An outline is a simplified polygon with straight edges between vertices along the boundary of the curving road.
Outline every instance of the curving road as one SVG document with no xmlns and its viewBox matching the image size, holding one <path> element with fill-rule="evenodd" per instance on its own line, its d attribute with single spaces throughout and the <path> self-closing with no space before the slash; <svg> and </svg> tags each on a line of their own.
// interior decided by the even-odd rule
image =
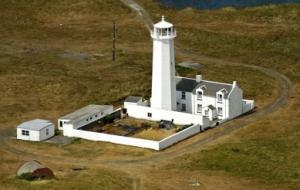
<svg viewBox="0 0 300 190">
<path fill-rule="evenodd" d="M 139 162 L 164 160 L 176 157 L 199 149 L 199 145 L 203 145 L 215 140 L 232 132 L 238 129 L 246 126 L 252 123 L 261 118 L 265 115 L 273 112 L 277 110 L 286 104 L 288 100 L 290 93 L 292 89 L 292 84 L 288 77 L 274 70 L 255 65 L 250 65 L 242 63 L 232 62 L 227 61 L 215 58 L 204 56 L 194 52 L 176 46 L 176 52 L 184 56 L 184 55 L 199 60 L 204 63 L 235 66 L 240 66 L 251 69 L 256 70 L 265 74 L 279 81 L 280 85 L 280 94 L 272 104 L 268 106 L 263 108 L 256 112 L 239 118 L 234 120 L 229 121 L 221 125 L 224 129 L 204 139 L 189 144 L 184 147 L 177 150 L 171 151 L 167 153 L 162 152 L 161 154 L 150 157 L 145 159 L 135 160 L 135 162 Z M 134 11 L 137 12 L 140 17 L 150 31 L 153 27 L 153 22 L 147 11 L 137 3 L 133 0 L 119 0 L 129 7 Z"/>
<path fill-rule="evenodd" d="M 244 116 L 227 122 L 221 125 L 223 129 L 203 139 L 196 141 L 187 143 L 179 148 L 172 147 L 167 150 L 154 155 L 137 159 L 124 160 L 120 159 L 112 160 L 87 160 L 83 158 L 67 158 L 68 162 L 80 165 L 86 165 L 97 164 L 106 165 L 108 164 L 122 166 L 126 168 L 126 166 L 140 165 L 145 166 L 145 164 L 151 165 L 186 154 L 195 151 L 199 151 L 199 146 L 209 143 L 219 138 L 227 135 L 238 129 L 246 126 L 260 119 L 264 116 L 277 110 L 282 107 L 287 103 L 292 87 L 291 81 L 284 75 L 274 70 L 254 65 L 249 65 L 241 63 L 236 63 L 200 55 L 191 51 L 186 50 L 177 46 L 176 49 L 177 53 L 183 55 L 187 55 L 192 58 L 199 60 L 204 63 L 218 64 L 225 65 L 240 66 L 259 71 L 279 81 L 280 83 L 280 93 L 275 101 L 268 106 L 260 109 L 259 111 Z M 57 160 L 63 160 L 64 156 L 43 155 L 39 155 L 24 151 L 17 147 L 12 147 L 5 142 L 5 139 L 9 138 L 13 134 L 11 129 L 1 131 L 0 136 L 0 145 L 6 150 L 19 155 L 27 155 L 36 159 L 39 158 L 49 158 Z M 151 18 L 147 12 L 138 4 L 132 0 L 119 0 L 136 12 L 144 22 L 149 31 L 154 26 Z M 137 181 L 136 183 L 137 189 L 140 185 L 141 181 Z"/>
</svg>

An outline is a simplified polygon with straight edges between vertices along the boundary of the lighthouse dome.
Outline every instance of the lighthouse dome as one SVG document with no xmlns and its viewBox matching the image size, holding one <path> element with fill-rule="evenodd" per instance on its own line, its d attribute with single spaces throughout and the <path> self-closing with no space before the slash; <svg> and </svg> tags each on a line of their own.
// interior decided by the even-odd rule
<svg viewBox="0 0 300 190">
<path fill-rule="evenodd" d="M 165 17 L 163 16 L 162 15 L 162 20 L 153 26 L 156 28 L 169 28 L 173 27 L 173 24 L 169 23 L 170 22 L 165 21 Z"/>
</svg>

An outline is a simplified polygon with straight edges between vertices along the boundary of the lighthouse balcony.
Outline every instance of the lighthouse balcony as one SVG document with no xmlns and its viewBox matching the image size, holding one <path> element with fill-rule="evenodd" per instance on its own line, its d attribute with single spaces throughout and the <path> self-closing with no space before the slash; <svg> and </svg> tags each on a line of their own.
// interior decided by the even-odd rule
<svg viewBox="0 0 300 190">
<path fill-rule="evenodd" d="M 175 38 L 177 34 L 176 35 L 176 30 L 152 30 L 151 32 L 151 36 L 152 38 L 161 39 L 170 39 Z"/>
</svg>

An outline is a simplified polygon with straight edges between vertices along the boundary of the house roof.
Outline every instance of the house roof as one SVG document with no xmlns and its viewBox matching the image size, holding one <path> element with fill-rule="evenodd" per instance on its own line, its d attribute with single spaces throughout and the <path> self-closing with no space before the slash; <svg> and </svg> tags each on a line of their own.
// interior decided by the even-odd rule
<svg viewBox="0 0 300 190">
<path fill-rule="evenodd" d="M 112 109 L 114 107 L 110 105 L 88 105 L 71 113 L 64 116 L 59 119 L 64 120 L 69 120 L 73 122 L 75 122 L 84 119 L 89 116 L 106 110 L 108 109 Z"/>
<path fill-rule="evenodd" d="M 193 92 L 193 91 L 196 87 L 199 84 L 196 82 L 197 81 L 192 79 L 186 78 L 176 77 L 177 82 L 176 89 L 178 91 Z"/>
<path fill-rule="evenodd" d="M 18 126 L 17 127 L 17 128 L 29 130 L 39 131 L 46 127 L 53 125 L 54 125 L 53 123 L 47 120 L 37 119 L 29 121 L 23 123 Z"/>
<path fill-rule="evenodd" d="M 201 87 L 201 88 L 205 87 L 203 91 L 204 93 L 204 95 L 208 96 L 215 97 L 217 92 L 218 92 L 225 89 L 228 92 L 224 92 L 224 98 L 227 98 L 232 89 L 232 84 L 229 84 L 216 82 L 204 80 L 202 80 L 199 82 L 198 82 L 194 79 L 186 78 L 176 77 L 177 84 L 176 86 L 176 90 L 178 91 L 182 91 L 194 93 L 196 89 Z"/>
<path fill-rule="evenodd" d="M 142 99 L 142 97 L 134 96 L 128 96 L 125 100 L 125 102 L 137 103 L 138 102 Z"/>
</svg>

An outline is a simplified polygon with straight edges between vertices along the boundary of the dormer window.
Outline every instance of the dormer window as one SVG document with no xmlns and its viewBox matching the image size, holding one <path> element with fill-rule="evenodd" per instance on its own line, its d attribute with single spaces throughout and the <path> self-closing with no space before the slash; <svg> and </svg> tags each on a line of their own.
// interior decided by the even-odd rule
<svg viewBox="0 0 300 190">
<path fill-rule="evenodd" d="M 201 91 L 197 91 L 197 98 L 198 100 L 202 100 L 203 92 Z"/>
<path fill-rule="evenodd" d="M 218 103 L 222 103 L 223 97 L 223 95 L 222 94 L 218 94 L 217 97 L 217 101 Z"/>
</svg>

